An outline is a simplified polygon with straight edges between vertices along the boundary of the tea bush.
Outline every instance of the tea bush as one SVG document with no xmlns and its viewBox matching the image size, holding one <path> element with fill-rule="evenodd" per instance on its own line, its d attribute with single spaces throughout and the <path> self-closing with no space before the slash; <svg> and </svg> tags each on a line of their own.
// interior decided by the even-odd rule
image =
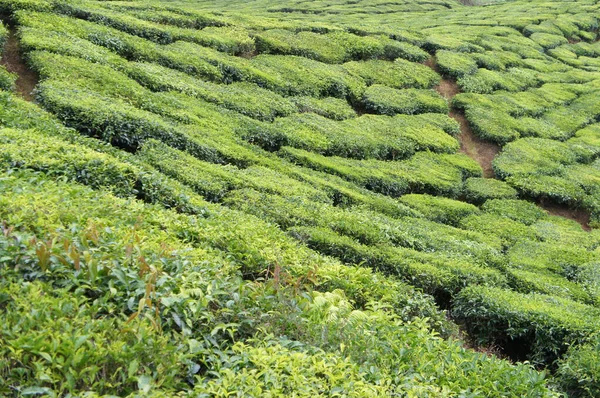
<svg viewBox="0 0 600 398">
<path fill-rule="evenodd" d="M 473 286 L 462 290 L 456 298 L 456 303 L 453 310 L 456 317 L 466 322 L 469 333 L 481 343 L 489 343 L 494 342 L 508 346 L 513 345 L 515 350 L 521 350 L 520 355 L 539 363 L 550 363 L 565 353 L 569 345 L 586 340 L 598 328 L 598 308 L 557 297 L 534 293 L 524 294 L 491 287 Z"/>
<path fill-rule="evenodd" d="M 411 89 L 399 90 L 376 84 L 369 87 L 365 92 L 364 97 L 364 101 L 366 109 L 375 113 L 388 115 L 403 114 L 436 113 L 448 113 L 448 106 L 445 100 L 433 90 L 429 91 L 425 90 Z"/>
<path fill-rule="evenodd" d="M 35 104 L 0 89 L 0 395 L 141 396 L 281 395 L 292 396 L 559 396 L 558 388 L 571 395 L 594 395 L 595 332 L 598 328 L 600 191 L 597 93 L 600 89 L 597 5 L 592 2 L 493 2 L 483 7 L 466 7 L 458 2 L 360 0 L 349 2 L 143 2 L 0 0 L 0 9 L 15 32 L 24 62 L 39 75 Z M 497 179 L 483 179 L 481 165 L 460 151 L 462 113 L 475 136 L 503 147 L 492 163 Z M 461 92 L 448 102 L 431 89 L 446 90 L 439 74 L 457 81 Z M 474 346 L 506 355 L 513 363 L 461 346 L 463 336 Z M 557 203 L 577 215 L 576 220 L 550 214 Z M 0 77 L 2 89 L 11 89 L 14 81 Z M 461 335 L 452 320 L 459 320 L 468 334 Z"/>
</svg>

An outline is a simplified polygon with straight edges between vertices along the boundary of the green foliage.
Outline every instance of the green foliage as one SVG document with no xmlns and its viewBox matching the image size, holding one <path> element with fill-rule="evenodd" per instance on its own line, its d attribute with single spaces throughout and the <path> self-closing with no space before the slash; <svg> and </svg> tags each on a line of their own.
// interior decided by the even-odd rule
<svg viewBox="0 0 600 398">
<path fill-rule="evenodd" d="M 398 59 L 393 62 L 378 60 L 373 60 L 361 62 L 357 61 L 349 62 L 343 65 L 343 68 L 353 75 L 360 77 L 365 81 L 367 85 L 379 84 L 398 89 L 407 88 L 430 88 L 439 82 L 439 75 L 426 66 L 413 63 L 402 59 Z"/>
<path fill-rule="evenodd" d="M 526 69 L 515 68 L 511 68 L 504 72 L 500 72 L 484 69 L 480 69 L 474 74 L 461 77 L 457 82 L 463 91 L 473 93 L 490 93 L 499 90 L 504 90 L 514 92 L 538 85 L 538 80 L 535 73 Z"/>
<path fill-rule="evenodd" d="M 517 191 L 508 184 L 498 180 L 485 178 L 470 178 L 465 181 L 465 195 L 467 200 L 472 203 L 481 204 L 492 199 L 515 199 L 517 196 Z"/>
<path fill-rule="evenodd" d="M 328 63 L 341 63 L 352 60 L 362 60 L 380 58 L 394 59 L 399 57 L 418 62 L 424 61 L 429 56 L 424 51 L 413 45 L 396 41 L 384 36 L 357 36 L 353 34 L 344 32 L 331 32 L 323 34 L 308 31 L 294 32 L 282 29 L 273 29 L 258 33 L 255 37 L 257 49 L 260 53 L 284 54 L 297 55 Z"/>
<path fill-rule="evenodd" d="M 168 91 L 175 90 L 188 95 L 200 98 L 204 100 L 241 113 L 248 116 L 262 120 L 271 120 L 276 117 L 290 114 L 295 111 L 294 103 L 273 92 L 249 83 L 240 82 L 227 85 L 216 84 L 200 80 L 184 73 L 155 64 L 147 63 L 128 63 L 126 73 L 141 84 L 153 91 Z"/>
<path fill-rule="evenodd" d="M 484 212 L 506 217 L 526 225 L 530 225 L 540 220 L 544 219 L 547 215 L 545 211 L 534 204 L 533 203 L 521 200 L 503 199 L 487 199 L 481 208 Z"/>
<path fill-rule="evenodd" d="M 15 89 L 15 83 L 18 76 L 14 73 L 10 72 L 3 66 L 1 67 L 0 68 L 0 89 L 3 90 L 10 91 L 14 91 Z"/>
<path fill-rule="evenodd" d="M 505 361 L 461 347 L 456 327 L 439 307 L 451 311 L 476 341 L 494 344 L 513 360 L 529 359 L 555 373 L 557 382 L 567 393 L 594 395 L 594 332 L 598 329 L 600 286 L 600 235 L 567 218 L 550 215 L 535 203 L 555 203 L 590 214 L 590 227 L 600 226 L 599 63 L 597 5 L 592 2 L 494 2 L 483 7 L 465 7 L 458 2 L 404 1 L 214 2 L 0 0 L 0 8 L 15 27 L 22 57 L 40 77 L 36 101 L 47 110 L 0 91 L 0 395 L 97 396 L 209 396 L 220 395 L 469 397 L 473 396 L 552 397 L 554 383 L 527 364 Z M 462 91 L 450 104 L 465 116 L 475 135 L 504 147 L 493 163 L 498 180 L 481 178 L 480 164 L 459 152 L 459 123 L 448 116 L 448 103 L 431 89 L 441 82 L 438 73 L 457 81 Z M 14 82 L 0 73 L 0 88 L 11 89 Z M 553 365 L 564 352 L 573 358 Z"/>
<path fill-rule="evenodd" d="M 461 219 L 470 215 L 479 213 L 479 210 L 476 206 L 455 200 L 427 195 L 410 194 L 402 196 L 399 200 L 404 203 L 420 212 L 427 218 L 431 220 L 452 225 L 457 225 Z"/>
<path fill-rule="evenodd" d="M 330 119 L 337 120 L 343 120 L 355 117 L 357 116 L 354 110 L 345 100 L 333 97 L 319 98 L 305 96 L 303 97 L 292 97 L 291 101 L 295 103 L 299 112 L 303 113 L 306 112 L 312 112 Z"/>
<path fill-rule="evenodd" d="M 474 74 L 477 70 L 477 63 L 470 54 L 466 53 L 455 52 L 444 50 L 440 50 L 436 52 L 436 62 L 442 74 L 454 79 L 458 79 L 464 76 Z"/>
<path fill-rule="evenodd" d="M 600 341 L 596 335 L 589 344 L 571 347 L 565 357 L 559 362 L 558 375 L 558 380 L 564 390 L 581 397 L 592 397 L 597 396 L 600 392 L 600 371 L 598 359 L 598 354 L 600 351 Z"/>
<path fill-rule="evenodd" d="M 289 159 L 298 164 L 322 171 L 338 175 L 370 190 L 392 196 L 397 196 L 407 193 L 419 193 L 440 194 L 455 197 L 462 191 L 462 181 L 468 177 L 480 175 L 481 169 L 477 163 L 465 156 L 459 155 L 434 154 L 426 152 L 417 153 L 407 161 L 397 162 L 385 162 L 374 160 L 356 160 L 318 155 L 299 149 L 284 146 L 280 151 L 281 156 Z"/>
<path fill-rule="evenodd" d="M 278 119 L 271 125 L 263 125 L 246 133 L 246 139 L 268 150 L 276 150 L 284 146 L 291 146 L 326 155 L 362 159 L 400 159 L 409 157 L 418 151 L 427 150 L 438 153 L 452 153 L 458 148 L 458 142 L 441 128 L 421 117 L 399 116 L 394 117 L 367 115 L 339 122 L 330 120 L 316 114 L 306 113 Z"/>
<path fill-rule="evenodd" d="M 446 101 L 438 94 L 432 90 L 407 89 L 399 90 L 376 84 L 369 87 L 365 92 L 363 101 L 367 110 L 375 113 L 388 115 L 403 114 L 438 113 L 448 113 L 448 106 Z"/>
<path fill-rule="evenodd" d="M 515 345 L 514 350 L 522 350 L 520 355 L 536 362 L 549 364 L 562 355 L 571 344 L 584 341 L 598 328 L 599 314 L 597 308 L 562 298 L 534 293 L 523 294 L 497 288 L 474 286 L 462 290 L 457 297 L 453 314 L 460 320 L 466 322 L 467 330 L 479 343 L 490 344 Z"/>
</svg>

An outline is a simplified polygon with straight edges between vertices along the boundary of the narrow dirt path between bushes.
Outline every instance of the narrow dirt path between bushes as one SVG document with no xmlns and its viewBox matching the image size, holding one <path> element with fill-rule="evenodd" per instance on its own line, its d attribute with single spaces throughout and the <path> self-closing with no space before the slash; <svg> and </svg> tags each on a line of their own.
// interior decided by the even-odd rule
<svg viewBox="0 0 600 398">
<path fill-rule="evenodd" d="M 492 162 L 501 149 L 498 145 L 491 143 L 482 140 L 474 134 L 463 112 L 455 109 L 450 108 L 449 116 L 459 123 L 461 133 L 458 138 L 460 142 L 460 151 L 464 153 L 479 163 L 483 171 L 484 178 L 495 178 Z M 589 224 L 590 218 L 590 213 L 582 209 L 572 209 L 567 206 L 548 202 L 543 200 L 535 202 L 550 215 L 563 217 L 578 222 L 585 231 L 591 231 Z M 438 86 L 435 87 L 436 91 L 450 102 L 454 96 L 460 93 L 460 89 L 455 81 L 442 78 Z M 432 57 L 424 63 L 442 76 L 436 63 L 435 58 Z"/>
<path fill-rule="evenodd" d="M 494 178 L 494 174 L 492 166 L 492 161 L 501 149 L 498 145 L 484 141 L 475 135 L 470 127 L 468 122 L 464 115 L 461 111 L 452 108 L 448 115 L 459 123 L 461 133 L 459 137 L 461 151 L 479 163 L 483 171 L 484 177 L 489 178 Z M 439 85 L 435 87 L 436 91 L 450 102 L 454 96 L 458 94 L 460 90 L 456 82 L 452 80 L 442 78 Z M 434 70 L 439 73 L 434 57 L 431 57 L 425 64 Z"/>
<path fill-rule="evenodd" d="M 16 82 L 16 90 L 26 101 L 33 101 L 34 99 L 32 92 L 38 82 L 38 78 L 37 74 L 28 68 L 21 56 L 20 51 L 19 42 L 14 28 L 9 26 L 9 32 L 0 63 L 10 72 L 14 73 L 18 76 Z"/>
<path fill-rule="evenodd" d="M 554 216 L 558 216 L 572 220 L 578 222 L 582 227 L 586 231 L 590 231 L 593 229 L 589 226 L 590 218 L 590 213 L 582 209 L 573 209 L 569 208 L 564 205 L 557 204 L 545 201 L 543 199 L 538 201 L 537 200 L 537 205 L 545 210 L 549 214 Z"/>
</svg>

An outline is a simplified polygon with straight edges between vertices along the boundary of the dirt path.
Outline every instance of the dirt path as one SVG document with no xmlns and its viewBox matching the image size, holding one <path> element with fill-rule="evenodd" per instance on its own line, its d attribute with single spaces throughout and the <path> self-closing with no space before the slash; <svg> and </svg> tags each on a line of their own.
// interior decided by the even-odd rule
<svg viewBox="0 0 600 398">
<path fill-rule="evenodd" d="M 545 201 L 543 199 L 538 201 L 537 200 L 537 205 L 546 211 L 549 215 L 558 216 L 572 220 L 578 222 L 582 226 L 583 230 L 587 231 L 591 231 L 593 229 L 589 226 L 590 218 L 590 213 L 582 209 L 572 209 L 564 205 L 557 204 Z"/>
<path fill-rule="evenodd" d="M 33 101 L 34 97 L 32 93 L 38 81 L 38 77 L 37 74 L 27 67 L 20 54 L 19 42 L 14 29 L 15 28 L 9 27 L 9 33 L 0 62 L 9 71 L 15 73 L 18 77 L 16 81 L 16 90 L 26 101 Z"/>
<path fill-rule="evenodd" d="M 495 178 L 492 162 L 501 149 L 498 145 L 491 143 L 482 140 L 474 134 L 463 112 L 455 109 L 451 109 L 448 116 L 456 120 L 459 124 L 461 132 L 459 136 L 460 146 L 460 151 L 478 162 L 482 168 L 484 177 L 489 178 Z M 589 213 L 582 209 L 572 209 L 564 205 L 556 204 L 541 200 L 537 202 L 538 206 L 545 210 L 548 214 L 563 217 L 578 222 L 584 230 L 588 231 L 592 230 L 589 225 L 590 217 Z M 439 84 L 435 88 L 438 93 L 449 101 L 460 92 L 460 88 L 455 81 L 442 78 Z M 434 56 L 424 63 L 442 76 L 436 63 Z"/>
<path fill-rule="evenodd" d="M 489 178 L 494 178 L 494 174 L 492 164 L 493 160 L 500 150 L 499 146 L 482 140 L 473 133 L 466 118 L 462 112 L 458 110 L 453 109 L 449 112 L 448 116 L 456 120 L 459 124 L 461 132 L 459 136 L 460 146 L 461 151 L 479 163 L 483 171 L 484 177 Z M 460 93 L 460 89 L 455 81 L 442 78 L 439 85 L 435 87 L 436 91 L 443 97 L 450 101 L 456 95 Z M 439 73 L 439 70 L 432 56 L 425 64 Z"/>
</svg>

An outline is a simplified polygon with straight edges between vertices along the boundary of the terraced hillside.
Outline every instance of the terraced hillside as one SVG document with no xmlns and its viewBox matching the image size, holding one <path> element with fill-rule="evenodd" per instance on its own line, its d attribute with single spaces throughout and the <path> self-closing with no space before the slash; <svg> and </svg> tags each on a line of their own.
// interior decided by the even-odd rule
<svg viewBox="0 0 600 398">
<path fill-rule="evenodd" d="M 600 43 L 597 38 L 600 7 L 595 1 L 554 1 L 460 2 L 452 0 L 180 1 L 1 0 L 3 49 L 0 93 L 0 396 L 375 397 L 599 397 L 600 385 Z"/>
</svg>

